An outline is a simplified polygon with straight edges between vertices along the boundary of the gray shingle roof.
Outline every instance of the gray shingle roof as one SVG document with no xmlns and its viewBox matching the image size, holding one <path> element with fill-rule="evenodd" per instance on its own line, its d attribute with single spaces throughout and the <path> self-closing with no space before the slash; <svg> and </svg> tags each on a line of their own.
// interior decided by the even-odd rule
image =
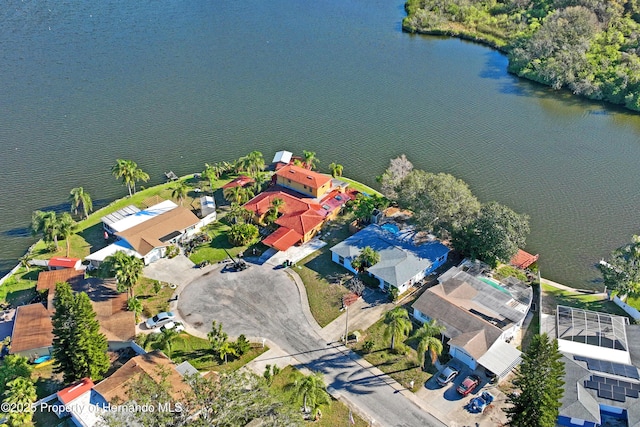
<svg viewBox="0 0 640 427">
<path fill-rule="evenodd" d="M 572 418 L 576 418 L 595 423 L 600 424 L 600 410 L 598 402 L 583 386 L 584 380 L 589 379 L 591 372 L 578 364 L 569 357 L 563 356 L 561 360 L 565 366 L 565 377 L 564 394 L 561 401 L 560 415 Z"/>
<path fill-rule="evenodd" d="M 345 258 L 345 262 L 350 262 L 359 255 L 363 248 L 369 246 L 380 254 L 380 262 L 371 267 L 367 270 L 372 274 L 394 286 L 402 285 L 418 273 L 431 267 L 436 259 L 447 254 L 450 249 L 438 241 L 428 242 L 418 246 L 414 245 L 411 234 L 395 234 L 385 230 L 378 225 L 374 224 L 367 227 L 332 247 L 331 251 Z"/>
</svg>

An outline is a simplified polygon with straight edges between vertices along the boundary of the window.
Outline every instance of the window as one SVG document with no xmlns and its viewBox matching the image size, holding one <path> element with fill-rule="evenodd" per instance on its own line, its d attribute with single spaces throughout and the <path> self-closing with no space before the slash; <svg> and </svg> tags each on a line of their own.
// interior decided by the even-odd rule
<svg viewBox="0 0 640 427">
<path fill-rule="evenodd" d="M 344 265 L 344 258 L 343 256 L 339 256 L 338 258 L 338 262 L 343 265 Z"/>
<path fill-rule="evenodd" d="M 304 189 L 307 189 L 307 186 L 305 185 L 303 185 Z"/>
</svg>

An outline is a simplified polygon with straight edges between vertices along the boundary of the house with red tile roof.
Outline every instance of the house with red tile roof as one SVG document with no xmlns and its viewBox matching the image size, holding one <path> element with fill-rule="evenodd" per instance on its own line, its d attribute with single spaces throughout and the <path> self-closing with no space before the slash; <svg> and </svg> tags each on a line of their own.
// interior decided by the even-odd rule
<svg viewBox="0 0 640 427">
<path fill-rule="evenodd" d="M 244 175 L 241 175 L 222 186 L 223 189 L 225 189 L 237 187 L 244 187 L 255 182 L 256 181 L 252 178 Z"/>
<path fill-rule="evenodd" d="M 332 187 L 332 180 L 331 176 L 306 169 L 295 165 L 290 164 L 281 168 L 275 174 L 276 180 L 275 184 L 291 189 L 309 197 L 316 198 L 323 197 Z"/>
</svg>

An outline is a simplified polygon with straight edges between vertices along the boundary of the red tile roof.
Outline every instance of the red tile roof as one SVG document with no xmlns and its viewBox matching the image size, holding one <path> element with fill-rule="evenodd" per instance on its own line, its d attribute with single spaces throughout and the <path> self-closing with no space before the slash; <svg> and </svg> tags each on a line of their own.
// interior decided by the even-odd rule
<svg viewBox="0 0 640 427">
<path fill-rule="evenodd" d="M 265 215 L 270 208 L 272 200 L 276 198 L 280 198 L 284 201 L 284 205 L 280 209 L 280 213 L 284 215 L 291 215 L 297 213 L 301 213 L 313 208 L 317 207 L 299 198 L 278 189 L 273 189 L 275 190 L 262 192 L 244 205 L 245 208 L 255 213 L 259 216 Z"/>
<path fill-rule="evenodd" d="M 282 227 L 285 227 L 295 231 L 303 236 L 322 224 L 325 216 L 319 214 L 313 210 L 309 210 L 304 212 L 290 215 L 283 215 L 274 222 Z"/>
<path fill-rule="evenodd" d="M 90 378 L 84 378 L 79 381 L 64 389 L 57 392 L 58 399 L 65 405 L 67 405 L 75 399 L 93 388 L 95 384 L 93 382 Z"/>
<path fill-rule="evenodd" d="M 223 189 L 231 188 L 241 186 L 239 187 L 243 187 L 251 183 L 253 183 L 256 181 L 252 178 L 244 175 L 239 176 L 228 183 L 222 186 Z"/>
<path fill-rule="evenodd" d="M 54 257 L 49 260 L 48 265 L 50 267 L 75 268 L 76 264 L 82 260 L 75 258 L 58 257 Z"/>
<path fill-rule="evenodd" d="M 285 227 L 279 227 L 276 231 L 272 233 L 266 238 L 262 242 L 262 243 L 275 249 L 279 251 L 285 251 L 297 243 L 304 237 L 295 231 Z"/>
<path fill-rule="evenodd" d="M 539 254 L 533 255 L 526 252 L 520 249 L 518 251 L 510 261 L 510 264 L 515 267 L 524 269 L 528 267 L 539 259 Z"/>
<path fill-rule="evenodd" d="M 294 182 L 305 185 L 317 189 L 331 180 L 331 176 L 319 173 L 300 167 L 289 164 L 276 172 L 276 175 L 289 179 Z"/>
</svg>

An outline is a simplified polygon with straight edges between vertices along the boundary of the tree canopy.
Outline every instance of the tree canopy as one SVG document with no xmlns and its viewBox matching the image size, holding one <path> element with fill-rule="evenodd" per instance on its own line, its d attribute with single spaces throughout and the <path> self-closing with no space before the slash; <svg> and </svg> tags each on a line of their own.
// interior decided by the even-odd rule
<svg viewBox="0 0 640 427">
<path fill-rule="evenodd" d="M 390 339 L 390 346 L 391 350 L 394 350 L 398 341 L 402 342 L 412 330 L 412 324 L 406 309 L 401 307 L 397 307 L 385 314 L 384 321 L 387 325 L 384 332 L 385 339 Z"/>
<path fill-rule="evenodd" d="M 55 312 L 52 319 L 54 339 L 53 344 L 54 371 L 63 374 L 65 382 L 69 383 L 87 377 L 97 380 L 101 379 L 110 366 L 107 354 L 107 339 L 100 331 L 100 327 L 88 296 L 83 292 L 74 294 L 68 283 L 57 283 L 55 291 L 55 296 L 53 301 Z"/>
<path fill-rule="evenodd" d="M 150 178 L 148 174 L 138 167 L 137 163 L 131 160 L 121 159 L 117 159 L 115 164 L 111 169 L 112 175 L 117 178 L 121 178 L 123 182 L 127 187 L 130 196 L 136 192 L 136 183 L 139 181 L 147 182 Z"/>
<path fill-rule="evenodd" d="M 457 250 L 470 257 L 480 259 L 494 267 L 501 261 L 508 262 L 516 253 L 519 248 L 525 246 L 527 236 L 530 231 L 528 216 L 517 213 L 507 207 L 496 202 L 491 202 L 482 206 L 478 215 L 473 221 L 462 229 L 453 232 L 453 242 Z"/>
<path fill-rule="evenodd" d="M 562 356 L 558 349 L 557 341 L 546 334 L 534 336 L 531 343 L 523 355 L 523 361 L 517 369 L 513 383 L 515 390 L 508 394 L 507 401 L 511 406 L 504 409 L 508 418 L 508 425 L 515 427 L 526 427 L 530 426 L 545 427 L 554 427 L 556 423 L 564 390 L 564 365 L 561 360 Z"/>
<path fill-rule="evenodd" d="M 635 296 L 640 295 L 640 236 L 634 235 L 630 243 L 622 246 L 613 251 L 607 263 L 600 263 L 598 266 L 601 272 L 605 284 L 607 288 L 622 295 L 631 295 Z"/>
<path fill-rule="evenodd" d="M 401 182 L 396 188 L 399 204 L 413 211 L 415 221 L 422 229 L 437 231 L 444 229 L 452 231 L 469 223 L 475 216 L 480 208 L 480 204 L 465 182 L 449 174 L 441 173 L 436 174 L 418 170 L 412 170 Z"/>
<path fill-rule="evenodd" d="M 408 15 L 402 23 L 405 31 L 416 32 L 459 35 L 481 41 L 507 52 L 509 56 L 509 71 L 524 77 L 550 86 L 556 89 L 567 88 L 578 95 L 623 105 L 632 110 L 640 111 L 640 3 L 636 0 L 509 0 L 497 3 L 493 0 L 451 0 L 444 3 L 439 0 L 408 0 L 405 6 Z"/>
<path fill-rule="evenodd" d="M 397 192 L 397 188 L 404 179 L 413 169 L 413 165 L 407 158 L 405 154 L 402 154 L 401 156 L 391 159 L 389 166 L 382 175 L 378 176 L 377 180 L 381 185 L 381 193 L 386 197 L 394 200 L 398 197 Z"/>
</svg>

